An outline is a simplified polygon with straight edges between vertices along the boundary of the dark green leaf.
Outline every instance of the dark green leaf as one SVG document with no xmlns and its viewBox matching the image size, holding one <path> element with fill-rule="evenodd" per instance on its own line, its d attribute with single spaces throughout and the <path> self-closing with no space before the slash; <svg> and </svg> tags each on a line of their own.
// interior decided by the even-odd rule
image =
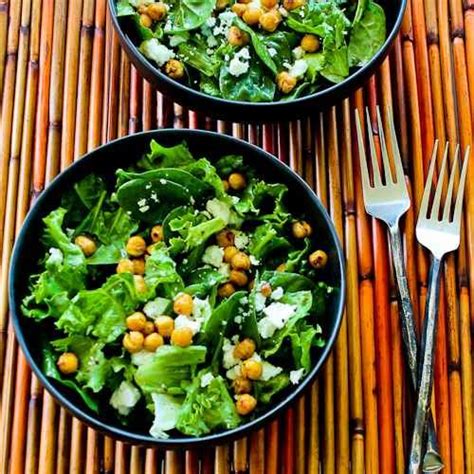
<svg viewBox="0 0 474 474">
<path fill-rule="evenodd" d="M 176 0 L 172 6 L 169 15 L 171 23 L 170 27 L 166 29 L 166 33 L 174 33 L 196 29 L 205 23 L 206 20 L 210 17 L 215 5 L 215 0 Z"/>
<path fill-rule="evenodd" d="M 287 387 L 290 383 L 289 377 L 286 373 L 282 372 L 274 377 L 267 381 L 258 381 L 254 382 L 255 395 L 259 403 L 267 404 L 270 403 L 274 395 L 275 395 Z"/>
<path fill-rule="evenodd" d="M 185 142 L 171 147 L 166 147 L 151 139 L 150 146 L 150 152 L 146 155 L 137 163 L 140 168 L 151 170 L 157 168 L 165 168 L 180 167 L 195 161 L 186 143 Z"/>
</svg>

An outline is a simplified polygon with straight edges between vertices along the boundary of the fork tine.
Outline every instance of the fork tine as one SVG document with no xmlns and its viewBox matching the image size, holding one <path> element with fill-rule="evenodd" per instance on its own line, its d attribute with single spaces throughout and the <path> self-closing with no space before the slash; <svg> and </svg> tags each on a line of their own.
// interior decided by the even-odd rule
<svg viewBox="0 0 474 474">
<path fill-rule="evenodd" d="M 376 109 L 377 122 L 379 131 L 379 136 L 380 140 L 382 157 L 383 161 L 383 168 L 386 184 L 393 183 L 393 178 L 392 176 L 390 162 L 385 138 L 383 126 L 381 118 L 379 105 Z"/>
<path fill-rule="evenodd" d="M 468 146 L 466 150 L 462 167 L 461 176 L 458 188 L 453 218 L 453 222 L 459 229 L 461 221 L 461 216 L 463 200 L 465 184 L 467 175 L 468 162 L 470 154 L 470 147 Z"/>
<path fill-rule="evenodd" d="M 370 188 L 370 181 L 366 155 L 363 140 L 363 135 L 361 127 L 360 118 L 358 110 L 356 108 L 355 113 L 355 119 L 357 136 L 359 152 L 360 164 L 362 180 L 363 190 L 366 195 Z"/>
<path fill-rule="evenodd" d="M 379 169 L 377 159 L 373 134 L 371 127 L 371 122 L 368 108 L 366 108 L 366 113 L 367 127 L 369 142 L 370 152 L 373 171 L 373 178 L 375 187 L 381 187 L 382 183 Z"/>
<path fill-rule="evenodd" d="M 438 219 L 439 215 L 440 204 L 443 188 L 444 178 L 446 173 L 447 161 L 449 149 L 449 143 L 446 143 L 445 149 L 443 157 L 442 162 L 435 193 L 431 210 L 431 218 L 435 218 Z"/>
<path fill-rule="evenodd" d="M 456 147 L 452 170 L 450 175 L 448 188 L 443 212 L 442 220 L 447 222 L 449 221 L 450 213 L 452 206 L 452 196 L 454 187 L 454 183 L 457 170 L 459 166 L 458 164 L 459 158 L 459 153 L 460 149 L 458 144 Z"/>
<path fill-rule="evenodd" d="M 399 184 L 405 183 L 405 176 L 400 152 L 396 133 L 394 123 L 393 115 L 393 111 L 391 109 L 388 115 L 389 129 L 391 137 L 392 151 L 396 173 L 396 182 Z"/>
<path fill-rule="evenodd" d="M 431 160 L 428 175 L 425 184 L 425 188 L 422 199 L 419 212 L 419 217 L 427 217 L 427 213 L 431 192 L 432 183 L 438 148 L 439 143 L 436 139 L 433 150 Z"/>
</svg>

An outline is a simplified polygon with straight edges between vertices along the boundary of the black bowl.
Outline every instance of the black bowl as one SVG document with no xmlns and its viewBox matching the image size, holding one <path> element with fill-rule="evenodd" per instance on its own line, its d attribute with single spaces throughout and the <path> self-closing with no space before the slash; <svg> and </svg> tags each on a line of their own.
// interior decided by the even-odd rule
<svg viewBox="0 0 474 474">
<path fill-rule="evenodd" d="M 356 69 L 342 82 L 328 86 L 313 94 L 293 100 L 278 102 L 252 103 L 248 102 L 227 100 L 210 96 L 170 78 L 144 56 L 133 42 L 129 33 L 118 20 L 116 13 L 116 0 L 107 0 L 113 24 L 119 38 L 120 42 L 134 65 L 143 76 L 153 84 L 165 95 L 182 105 L 194 110 L 201 111 L 212 117 L 239 122 L 250 122 L 265 121 L 272 122 L 305 116 L 332 106 L 348 96 L 364 84 L 386 57 L 395 38 L 400 28 L 404 13 L 406 8 L 407 0 L 376 0 L 384 8 L 387 20 L 387 38 L 383 45 L 373 58 L 364 66 Z"/>
<path fill-rule="evenodd" d="M 71 166 L 57 177 L 40 196 L 27 216 L 15 245 L 10 267 L 9 298 L 13 323 L 19 343 L 34 372 L 44 386 L 59 403 L 85 423 L 106 434 L 129 442 L 171 448 L 187 447 L 212 443 L 216 444 L 242 436 L 276 416 L 297 399 L 311 383 L 320 371 L 334 344 L 343 315 L 345 285 L 344 256 L 332 222 L 316 195 L 302 179 L 288 167 L 271 155 L 252 145 L 231 137 L 210 132 L 191 130 L 161 130 L 152 132 L 146 132 L 118 139 L 96 149 Z M 90 411 L 79 396 L 43 374 L 41 368 L 40 341 L 37 322 L 22 315 L 21 302 L 28 290 L 28 276 L 36 272 L 39 259 L 45 254 L 38 242 L 39 233 L 43 226 L 42 219 L 59 205 L 62 193 L 88 174 L 93 173 L 112 179 L 117 168 L 129 166 L 147 151 L 152 138 L 166 145 L 175 144 L 186 140 L 195 156 L 205 156 L 212 160 L 226 154 L 240 154 L 269 181 L 285 183 L 289 188 L 289 205 L 297 214 L 304 212 L 318 231 L 318 241 L 329 254 L 329 261 L 325 278 L 335 289 L 331 297 L 330 306 L 322 326 L 327 343 L 316 355 L 317 359 L 312 371 L 301 383 L 285 393 L 283 397 L 266 412 L 254 420 L 235 429 L 200 438 L 188 438 L 184 437 L 156 440 L 149 435 L 145 426 L 141 431 L 132 431 L 123 426 L 115 417 L 109 414 L 96 414 Z"/>
</svg>

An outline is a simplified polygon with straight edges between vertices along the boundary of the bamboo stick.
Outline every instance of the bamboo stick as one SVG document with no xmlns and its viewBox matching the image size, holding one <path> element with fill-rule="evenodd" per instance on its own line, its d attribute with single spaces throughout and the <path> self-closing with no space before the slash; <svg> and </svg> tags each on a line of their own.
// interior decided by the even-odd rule
<svg viewBox="0 0 474 474">
<path fill-rule="evenodd" d="M 0 107 L 2 104 L 3 86 L 4 80 L 5 60 L 7 52 L 7 42 L 8 20 L 8 12 L 9 4 L 8 0 L 4 0 L 0 2 Z"/>
<path fill-rule="evenodd" d="M 55 467 L 56 439 L 56 425 L 57 406 L 54 400 L 47 391 L 43 391 L 43 397 L 42 416 L 41 425 L 39 459 L 39 463 L 41 474 L 53 474 Z"/>
<path fill-rule="evenodd" d="M 41 410 L 39 397 L 40 398 L 42 390 L 36 377 L 32 377 L 30 397 L 28 409 L 28 420 L 27 439 L 25 453 L 25 468 L 24 472 L 28 474 L 32 474 L 37 472 L 38 461 L 39 433 L 40 410 Z"/>
<path fill-rule="evenodd" d="M 250 442 L 251 446 L 249 457 L 249 474 L 264 474 L 265 464 L 265 433 L 263 429 L 261 429 L 251 434 L 250 438 Z M 304 437 L 303 442 L 304 444 Z M 304 452 L 303 457 L 304 459 Z"/>
<path fill-rule="evenodd" d="M 68 456 L 70 449 L 70 442 L 69 438 L 70 430 L 70 417 L 64 408 L 60 408 L 58 430 L 57 453 L 56 474 L 66 474 L 69 470 L 69 461 Z"/>
<path fill-rule="evenodd" d="M 266 438 L 265 443 L 266 447 L 265 470 L 265 474 L 277 474 L 279 465 L 278 457 L 279 451 L 278 447 L 279 443 L 279 420 L 277 419 L 272 422 L 266 431 Z"/>
</svg>

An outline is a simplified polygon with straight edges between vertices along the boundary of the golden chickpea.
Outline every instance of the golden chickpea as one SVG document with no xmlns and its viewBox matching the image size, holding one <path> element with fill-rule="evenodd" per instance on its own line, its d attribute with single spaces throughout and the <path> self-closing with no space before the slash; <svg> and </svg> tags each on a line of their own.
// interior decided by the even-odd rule
<svg viewBox="0 0 474 474">
<path fill-rule="evenodd" d="M 237 3 L 243 4 L 247 4 L 251 2 L 251 0 L 236 0 L 239 2 Z"/>
<path fill-rule="evenodd" d="M 135 288 L 138 293 L 144 293 L 148 290 L 144 277 L 141 275 L 133 275 L 134 283 Z"/>
<path fill-rule="evenodd" d="M 218 290 L 218 295 L 223 298 L 231 296 L 236 290 L 232 283 L 225 283 L 219 287 Z"/>
<path fill-rule="evenodd" d="M 215 8 L 219 11 L 223 10 L 229 5 L 230 1 L 231 0 L 217 0 L 216 2 L 216 6 Z"/>
<path fill-rule="evenodd" d="M 116 272 L 119 273 L 133 273 L 134 271 L 134 263 L 129 259 L 121 259 L 118 264 L 116 268 Z"/>
<path fill-rule="evenodd" d="M 305 4 L 305 0 L 283 0 L 283 7 L 287 10 L 293 10 L 302 6 Z"/>
<path fill-rule="evenodd" d="M 88 237 L 83 235 L 78 235 L 75 239 L 74 243 L 78 246 L 86 257 L 88 257 L 94 254 L 97 248 L 95 241 Z"/>
<path fill-rule="evenodd" d="M 249 270 L 251 265 L 249 257 L 243 252 L 239 251 L 232 257 L 231 262 L 230 262 L 233 269 L 240 270 Z"/>
<path fill-rule="evenodd" d="M 173 330 L 171 334 L 171 344 L 181 347 L 187 347 L 192 344 L 192 339 L 193 335 L 192 330 L 188 327 L 181 327 Z"/>
<path fill-rule="evenodd" d="M 320 42 L 317 36 L 316 36 L 312 34 L 305 34 L 302 39 L 300 45 L 303 50 L 309 53 L 314 53 L 318 51 L 320 47 Z"/>
<path fill-rule="evenodd" d="M 136 331 L 132 331 L 125 334 L 123 340 L 123 345 L 126 350 L 131 353 L 135 353 L 140 351 L 143 347 L 144 339 L 144 335 L 140 332 Z"/>
<path fill-rule="evenodd" d="M 233 173 L 228 176 L 228 180 L 230 187 L 234 190 L 238 191 L 244 189 L 246 186 L 246 180 L 244 176 L 240 173 L 236 172 Z"/>
<path fill-rule="evenodd" d="M 146 321 L 145 325 L 142 331 L 145 336 L 147 336 L 155 332 L 155 327 L 153 322 L 151 321 Z"/>
<path fill-rule="evenodd" d="M 252 382 L 249 380 L 243 377 L 238 376 L 233 382 L 232 385 L 233 388 L 235 393 L 239 395 L 241 394 L 250 393 L 252 389 Z"/>
<path fill-rule="evenodd" d="M 280 13 L 276 10 L 271 10 L 263 14 L 262 14 L 259 20 L 261 26 L 265 31 L 272 32 L 276 30 L 282 19 Z"/>
<path fill-rule="evenodd" d="M 224 186 L 224 190 L 226 193 L 229 189 L 229 185 L 228 181 L 224 179 L 223 181 L 222 179 L 223 188 Z M 233 6 L 237 5 L 239 4 L 236 4 Z"/>
<path fill-rule="evenodd" d="M 187 315 L 187 316 L 191 315 L 193 307 L 193 301 L 192 296 L 186 293 L 181 293 L 176 296 L 173 305 L 173 311 L 177 314 Z"/>
<path fill-rule="evenodd" d="M 249 7 L 245 4 L 241 3 L 235 3 L 231 8 L 232 12 L 234 12 L 237 16 L 242 17 L 242 16 L 247 9 Z"/>
<path fill-rule="evenodd" d="M 152 20 L 150 16 L 148 14 L 144 13 L 142 14 L 140 14 L 140 19 L 139 17 L 140 24 L 144 27 L 150 28 L 152 25 Z"/>
<path fill-rule="evenodd" d="M 167 75 L 173 79 L 177 80 L 183 78 L 184 74 L 184 67 L 183 63 L 178 60 L 174 59 L 170 59 L 165 65 L 165 71 Z"/>
<path fill-rule="evenodd" d="M 287 94 L 291 92 L 294 88 L 295 87 L 297 82 L 297 78 L 291 75 L 287 71 L 283 71 L 279 73 L 278 72 L 276 80 L 278 88 L 282 93 Z"/>
<path fill-rule="evenodd" d="M 153 242 L 155 243 L 159 242 L 163 240 L 163 226 L 161 225 L 157 225 L 153 226 L 150 232 L 150 236 Z"/>
<path fill-rule="evenodd" d="M 287 264 L 283 263 L 279 265 L 278 265 L 276 269 L 277 272 L 285 272 L 286 270 L 286 265 Z"/>
<path fill-rule="evenodd" d="M 263 368 L 261 362 L 254 360 L 245 360 L 242 365 L 241 372 L 242 376 L 248 378 L 252 380 L 257 380 L 262 376 Z"/>
<path fill-rule="evenodd" d="M 307 237 L 312 234 L 312 229 L 310 225 L 305 221 L 297 221 L 292 224 L 292 233 L 295 238 L 301 239 Z"/>
<path fill-rule="evenodd" d="M 155 2 L 157 3 L 150 4 L 147 8 L 146 13 L 150 16 L 152 20 L 159 21 L 165 18 L 166 15 L 168 10 L 166 4 L 162 2 Z"/>
<path fill-rule="evenodd" d="M 60 372 L 67 375 L 76 372 L 78 368 L 79 364 L 78 358 L 75 353 L 70 352 L 66 352 L 61 354 L 57 361 L 57 365 Z"/>
<path fill-rule="evenodd" d="M 326 252 L 322 250 L 316 250 L 316 251 L 310 254 L 308 259 L 310 264 L 313 268 L 320 269 L 325 267 L 327 263 L 328 259 L 328 256 Z"/>
<path fill-rule="evenodd" d="M 231 26 L 229 30 L 228 37 L 228 41 L 230 45 L 235 46 L 243 46 L 249 43 L 249 37 L 247 33 L 242 31 L 241 29 L 236 26 Z M 230 186 L 230 181 L 229 184 Z"/>
<path fill-rule="evenodd" d="M 248 279 L 247 275 L 243 272 L 238 270 L 231 270 L 229 280 L 230 282 L 239 287 L 243 287 L 244 286 L 248 283 Z"/>
<path fill-rule="evenodd" d="M 158 332 L 164 337 L 170 337 L 174 328 L 174 320 L 169 316 L 165 315 L 161 315 L 156 318 L 155 322 L 155 326 Z"/>
<path fill-rule="evenodd" d="M 238 396 L 236 403 L 236 409 L 239 415 L 243 415 L 244 416 L 250 414 L 255 408 L 257 404 L 257 400 L 251 395 L 247 394 L 242 394 Z"/>
<path fill-rule="evenodd" d="M 234 234 L 231 230 L 227 229 L 223 229 L 223 230 L 216 234 L 216 241 L 218 246 L 223 247 L 233 246 L 234 244 L 235 235 Z"/>
<path fill-rule="evenodd" d="M 266 8 L 267 9 L 271 9 L 275 7 L 278 3 L 278 0 L 261 0 L 260 2 L 262 6 Z"/>
<path fill-rule="evenodd" d="M 141 312 L 137 311 L 126 318 L 126 328 L 132 331 L 143 331 L 144 328 L 147 321 L 145 315 Z"/>
<path fill-rule="evenodd" d="M 263 296 L 267 298 L 271 296 L 272 290 L 271 285 L 267 282 L 266 282 L 262 284 L 260 288 L 260 292 Z"/>
<path fill-rule="evenodd" d="M 159 334 L 155 332 L 153 332 L 145 337 L 143 346 L 145 350 L 151 352 L 155 352 L 157 348 L 163 345 L 164 343 L 163 337 Z"/>
<path fill-rule="evenodd" d="M 133 257 L 139 257 L 143 255 L 146 251 L 147 246 L 145 240 L 140 236 L 133 236 L 128 239 L 126 246 L 126 250 L 129 255 Z"/>
<path fill-rule="evenodd" d="M 134 259 L 132 260 L 133 268 L 133 273 L 137 275 L 143 275 L 145 272 L 145 261 L 142 257 L 141 259 Z"/>
<path fill-rule="evenodd" d="M 238 359 L 245 360 L 250 358 L 254 354 L 256 347 L 255 342 L 249 338 L 245 338 L 236 345 L 233 352 L 234 357 Z"/>
<path fill-rule="evenodd" d="M 144 4 L 140 4 L 137 9 L 138 13 L 143 14 L 141 13 L 146 13 L 148 6 Z"/>
<path fill-rule="evenodd" d="M 259 22 L 259 20 L 263 13 L 262 9 L 260 8 L 248 7 L 244 13 L 243 12 L 242 19 L 249 25 L 257 25 Z"/>
<path fill-rule="evenodd" d="M 224 262 L 229 263 L 234 255 L 238 253 L 238 249 L 235 246 L 231 245 L 224 248 L 224 254 L 223 258 Z"/>
</svg>

